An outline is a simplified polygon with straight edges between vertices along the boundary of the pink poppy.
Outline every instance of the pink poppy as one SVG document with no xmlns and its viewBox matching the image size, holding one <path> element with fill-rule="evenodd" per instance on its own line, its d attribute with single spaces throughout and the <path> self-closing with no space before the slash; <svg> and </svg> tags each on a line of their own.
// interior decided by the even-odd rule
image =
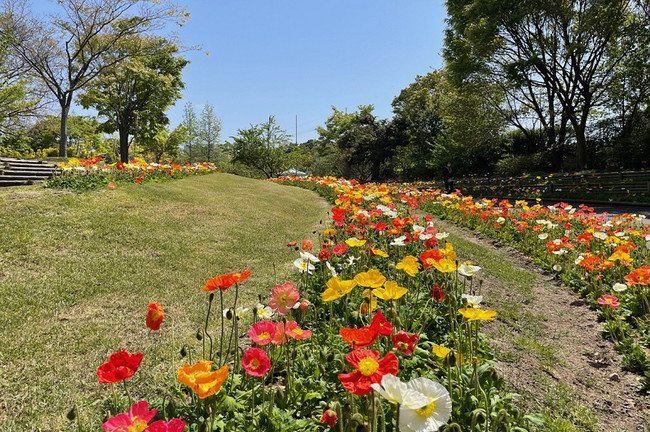
<svg viewBox="0 0 650 432">
<path fill-rule="evenodd" d="M 148 423 L 155 415 L 157 411 L 156 409 L 150 411 L 148 408 L 148 403 L 145 401 L 139 401 L 131 406 L 128 413 L 122 413 L 115 416 L 104 422 L 102 426 L 105 431 L 113 431 L 118 432 L 136 430 L 142 431 L 146 429 Z"/>
<path fill-rule="evenodd" d="M 312 333 L 311 331 L 302 329 L 297 325 L 296 321 L 291 321 L 286 323 L 286 332 L 285 330 L 287 336 L 296 339 L 306 339 L 310 337 Z"/>
<path fill-rule="evenodd" d="M 277 285 L 273 288 L 269 304 L 270 307 L 280 315 L 286 315 L 296 303 L 300 297 L 298 290 L 295 289 L 293 283 L 287 281 L 285 284 Z"/>
<path fill-rule="evenodd" d="M 182 432 L 185 427 L 185 421 L 179 418 L 174 418 L 169 421 L 159 420 L 151 424 L 146 430 L 146 432 Z"/>
<path fill-rule="evenodd" d="M 273 338 L 272 343 L 276 345 L 281 345 L 287 342 L 287 335 L 285 332 L 285 328 L 284 323 L 280 322 L 281 323 L 277 323 L 274 337 Z"/>
<path fill-rule="evenodd" d="M 256 323 L 252 326 L 248 332 L 248 334 L 255 343 L 262 346 L 271 343 L 275 335 L 276 331 L 276 324 L 270 321 L 261 321 Z"/>
<path fill-rule="evenodd" d="M 263 349 L 257 348 L 249 348 L 244 354 L 242 358 L 242 365 L 248 374 L 252 376 L 264 376 L 269 370 L 271 365 L 269 357 Z"/>
<path fill-rule="evenodd" d="M 598 303 L 604 306 L 608 306 L 612 308 L 615 308 L 619 306 L 618 299 L 617 297 L 608 294 L 604 294 L 601 298 L 598 299 Z"/>
</svg>

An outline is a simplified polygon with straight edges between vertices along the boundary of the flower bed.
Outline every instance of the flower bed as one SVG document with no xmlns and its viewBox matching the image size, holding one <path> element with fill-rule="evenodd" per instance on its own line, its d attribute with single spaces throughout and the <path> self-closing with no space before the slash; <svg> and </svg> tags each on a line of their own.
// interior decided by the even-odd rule
<svg viewBox="0 0 650 432">
<path fill-rule="evenodd" d="M 105 187 L 114 188 L 119 184 L 168 181 L 174 179 L 184 178 L 193 175 L 215 172 L 216 168 L 213 164 L 199 163 L 180 165 L 169 162 L 165 164 L 148 163 L 144 160 L 137 158 L 127 164 L 121 163 L 105 164 L 100 157 L 85 159 L 71 159 L 66 163 L 57 164 L 62 171 L 44 183 L 45 187 L 53 188 L 70 189 L 78 191 L 91 190 Z"/>
<path fill-rule="evenodd" d="M 526 415 L 515 404 L 516 395 L 505 392 L 504 383 L 492 366 L 492 356 L 480 330 L 482 323 L 495 319 L 495 313 L 482 305 L 483 299 L 475 275 L 481 268 L 470 263 L 457 263 L 453 245 L 446 241 L 446 234 L 437 230 L 432 218 L 410 214 L 414 201 L 403 203 L 396 188 L 364 186 L 351 182 L 323 179 L 311 187 L 333 192 L 332 227 L 321 232 L 317 246 L 308 240 L 287 243 L 299 253 L 294 263 L 299 278 L 291 282 L 277 283 L 252 311 L 237 304 L 240 291 L 245 290 L 249 271 L 224 274 L 208 280 L 196 295 L 206 295 L 207 315 L 195 343 L 181 349 L 187 363 L 178 366 L 176 383 L 170 383 L 169 395 L 147 395 L 153 409 L 144 401 L 136 402 L 128 392 L 127 378 L 136 373 L 143 355 L 118 352 L 97 369 L 99 382 L 123 384 L 124 391 L 107 396 L 109 411 L 104 430 L 173 431 L 189 430 L 314 431 L 332 429 L 342 431 L 528 431 L 541 422 L 536 416 Z M 163 306 L 152 302 L 145 322 L 154 331 L 166 331 Z M 234 303 L 225 305 L 223 292 L 234 289 Z"/>
</svg>

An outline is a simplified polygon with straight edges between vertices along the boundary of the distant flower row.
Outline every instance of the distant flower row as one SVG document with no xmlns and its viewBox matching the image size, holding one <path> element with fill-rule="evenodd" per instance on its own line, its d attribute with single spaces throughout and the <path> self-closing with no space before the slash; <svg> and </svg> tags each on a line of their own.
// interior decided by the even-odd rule
<svg viewBox="0 0 650 432">
<path fill-rule="evenodd" d="M 66 163 L 57 164 L 61 172 L 45 183 L 45 187 L 58 188 L 67 188 L 81 191 L 106 187 L 113 189 L 120 183 L 134 183 L 138 184 L 151 181 L 161 181 L 182 178 L 192 175 L 209 173 L 217 171 L 216 167 L 211 163 L 176 164 L 169 160 L 158 163 L 148 163 L 144 159 L 136 158 L 127 163 L 120 162 L 107 164 L 103 161 L 102 156 L 85 159 L 72 158 Z"/>
</svg>

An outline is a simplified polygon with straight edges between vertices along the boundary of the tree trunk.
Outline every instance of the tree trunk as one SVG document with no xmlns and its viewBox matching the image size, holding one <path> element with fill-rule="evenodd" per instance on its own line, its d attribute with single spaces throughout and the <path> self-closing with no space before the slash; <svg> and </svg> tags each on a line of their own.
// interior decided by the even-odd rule
<svg viewBox="0 0 650 432">
<path fill-rule="evenodd" d="M 123 163 L 128 163 L 129 159 L 128 151 L 129 149 L 128 134 L 128 128 L 121 126 L 119 129 L 120 156 L 120 161 Z"/>
<path fill-rule="evenodd" d="M 59 149 L 59 157 L 67 157 L 67 125 L 68 115 L 70 107 L 70 101 L 64 101 L 61 104 L 60 134 Z"/>
<path fill-rule="evenodd" d="M 578 126 L 575 131 L 576 137 L 576 160 L 578 172 L 579 171 L 585 170 L 587 165 L 586 160 L 586 137 L 585 128 L 581 122 Z"/>
</svg>

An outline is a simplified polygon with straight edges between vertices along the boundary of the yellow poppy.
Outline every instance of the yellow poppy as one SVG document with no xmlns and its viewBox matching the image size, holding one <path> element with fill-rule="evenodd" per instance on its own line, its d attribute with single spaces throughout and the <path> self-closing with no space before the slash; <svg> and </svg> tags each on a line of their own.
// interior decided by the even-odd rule
<svg viewBox="0 0 650 432">
<path fill-rule="evenodd" d="M 370 289 L 365 289 L 362 296 L 363 300 L 359 311 L 363 314 L 369 313 L 373 311 L 377 308 L 377 299 L 372 293 Z M 368 303 L 370 304 L 370 308 L 368 307 Z"/>
<path fill-rule="evenodd" d="M 389 255 L 380 249 L 372 249 L 373 254 L 377 256 L 381 256 L 382 257 L 387 258 Z"/>
<path fill-rule="evenodd" d="M 326 282 L 327 288 L 322 295 L 322 301 L 330 301 L 335 300 L 345 295 L 351 291 L 357 284 L 357 282 L 353 280 L 340 280 L 336 277 L 333 277 Z"/>
<path fill-rule="evenodd" d="M 386 279 L 378 270 L 372 269 L 367 272 L 363 272 L 356 275 L 354 279 L 358 284 L 365 287 L 374 288 L 378 288 L 382 286 L 386 280 Z"/>
<path fill-rule="evenodd" d="M 420 266 L 421 266 L 417 258 L 413 256 L 409 255 L 404 258 L 401 262 L 397 263 L 396 267 L 398 270 L 402 270 L 406 272 L 410 277 L 415 277 L 419 271 Z"/>
<path fill-rule="evenodd" d="M 446 258 L 444 258 L 436 262 L 433 262 L 433 266 L 439 271 L 443 273 L 447 273 L 456 271 L 459 266 L 456 262 Z"/>
<path fill-rule="evenodd" d="M 445 258 L 446 258 L 453 261 L 457 258 L 456 254 L 451 243 L 447 242 L 443 251 Z"/>
<path fill-rule="evenodd" d="M 408 292 L 408 288 L 398 286 L 397 282 L 387 281 L 383 288 L 374 289 L 372 292 L 375 296 L 381 299 L 386 300 L 398 299 Z"/>
<path fill-rule="evenodd" d="M 325 237 L 331 237 L 335 235 L 337 230 L 329 228 L 331 229 L 328 229 L 324 230 L 323 235 Z"/>
<path fill-rule="evenodd" d="M 460 314 L 464 316 L 468 321 L 478 321 L 476 320 L 485 321 L 493 321 L 495 316 L 497 315 L 497 312 L 489 310 L 484 310 L 476 308 L 467 308 L 467 307 L 458 310 Z"/>
<path fill-rule="evenodd" d="M 350 238 L 345 241 L 346 244 L 351 247 L 359 247 L 365 245 L 366 241 L 367 240 L 360 240 L 356 238 Z"/>
<path fill-rule="evenodd" d="M 192 365 L 186 364 L 182 367 L 178 369 L 178 378 L 180 382 L 193 389 L 201 400 L 217 393 L 220 389 L 227 376 L 229 369 L 228 365 L 222 367 L 216 371 L 212 371 L 211 367 L 213 362 L 204 360 Z"/>
</svg>

